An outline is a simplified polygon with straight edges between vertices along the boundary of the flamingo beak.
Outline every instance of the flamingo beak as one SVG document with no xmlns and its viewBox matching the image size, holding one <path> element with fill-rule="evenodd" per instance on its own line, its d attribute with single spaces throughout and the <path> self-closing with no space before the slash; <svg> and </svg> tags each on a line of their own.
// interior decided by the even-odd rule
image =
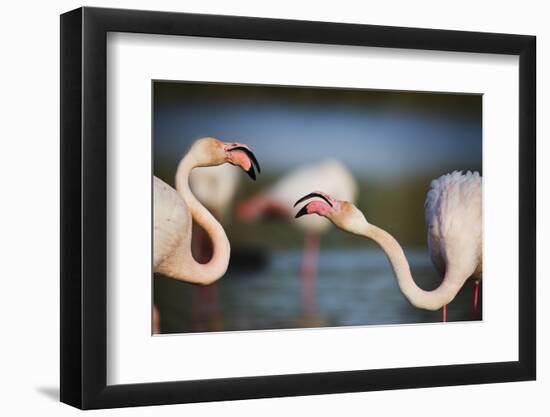
<svg viewBox="0 0 550 417">
<path fill-rule="evenodd" d="M 300 203 L 306 200 L 316 197 L 320 198 L 325 201 L 323 202 L 316 201 L 308 203 L 299 210 L 295 216 L 295 218 L 298 218 L 308 214 L 318 214 L 326 217 L 334 207 L 334 200 L 328 195 L 324 193 L 320 192 L 313 192 L 304 196 L 294 203 L 294 207 Z M 328 203 L 326 206 L 324 202 Z"/>
<path fill-rule="evenodd" d="M 298 218 L 303 216 L 309 214 L 307 208 L 308 208 L 308 204 L 307 204 L 301 208 L 297 213 L 295 216 L 295 218 Z"/>
<path fill-rule="evenodd" d="M 312 192 L 302 197 L 298 200 L 295 202 L 294 207 L 295 207 L 300 203 L 308 199 L 315 198 L 313 197 L 318 197 L 322 199 L 329 204 L 330 207 L 334 207 L 331 201 L 324 194 L 317 192 Z M 308 205 L 304 206 L 305 207 Z"/>
<path fill-rule="evenodd" d="M 251 178 L 256 181 L 256 175 L 255 168 L 261 174 L 261 169 L 257 159 L 252 151 L 247 146 L 240 144 L 236 144 L 236 145 L 228 149 L 229 153 L 235 151 L 244 153 L 250 162 L 248 169 L 245 169 L 242 165 L 237 163 L 237 165 L 241 166 L 249 176 Z"/>
</svg>

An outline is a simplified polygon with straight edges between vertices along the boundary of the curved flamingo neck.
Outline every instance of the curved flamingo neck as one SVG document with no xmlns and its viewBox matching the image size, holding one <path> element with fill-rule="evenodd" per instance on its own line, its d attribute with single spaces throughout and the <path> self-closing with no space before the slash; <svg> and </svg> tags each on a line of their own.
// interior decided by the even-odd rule
<svg viewBox="0 0 550 417">
<path fill-rule="evenodd" d="M 181 268 L 186 269 L 180 273 L 185 281 L 202 284 L 206 285 L 216 281 L 224 275 L 228 266 L 230 255 L 230 244 L 223 228 L 215 218 L 197 199 L 190 190 L 189 183 L 189 175 L 192 169 L 201 165 L 196 162 L 192 150 L 181 160 L 176 173 L 176 188 L 189 209 L 192 219 L 204 229 L 212 243 L 212 256 L 209 262 L 202 264 L 195 260 L 190 250 L 185 255 L 185 261 L 181 263 Z M 190 227 L 188 238 L 190 249 L 191 245 L 192 232 Z"/>
<path fill-rule="evenodd" d="M 395 238 L 390 234 L 384 230 L 372 224 L 367 224 L 359 234 L 363 235 L 375 241 L 384 251 L 390 263 L 399 286 L 401 290 L 410 303 L 419 308 L 430 310 L 437 310 L 452 301 L 460 289 L 460 285 L 457 285 L 457 281 L 450 276 L 452 274 L 448 269 L 442 282 L 439 287 L 431 291 L 424 290 L 417 285 L 414 280 L 411 273 L 409 264 L 402 248 Z"/>
</svg>

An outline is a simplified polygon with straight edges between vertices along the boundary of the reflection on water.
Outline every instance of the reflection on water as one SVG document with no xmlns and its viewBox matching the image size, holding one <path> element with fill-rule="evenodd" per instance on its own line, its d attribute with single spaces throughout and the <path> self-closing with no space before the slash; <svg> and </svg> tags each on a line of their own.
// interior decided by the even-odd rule
<svg viewBox="0 0 550 417">
<path fill-rule="evenodd" d="M 299 274 L 303 251 L 273 251 L 265 266 L 254 271 L 239 270 L 233 265 L 225 276 L 213 286 L 201 287 L 161 277 L 156 277 L 155 288 L 155 301 L 160 310 L 162 333 L 179 333 L 213 331 L 251 330 L 412 323 L 441 322 L 441 311 L 431 312 L 412 307 L 400 292 L 387 260 L 380 250 L 321 250 L 314 297 L 316 301 L 314 310 L 306 309 L 302 302 L 302 286 Z M 433 289 L 439 285 L 440 280 L 433 267 L 426 252 L 406 250 L 413 274 L 418 285 L 425 289 Z M 448 308 L 448 321 L 472 320 L 473 283 L 468 282 Z M 478 318 L 482 316 L 481 291 Z"/>
</svg>

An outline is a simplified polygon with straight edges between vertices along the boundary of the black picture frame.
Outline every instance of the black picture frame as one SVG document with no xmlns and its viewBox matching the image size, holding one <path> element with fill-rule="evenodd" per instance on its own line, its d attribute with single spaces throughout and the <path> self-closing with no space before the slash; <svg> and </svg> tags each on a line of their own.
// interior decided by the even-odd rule
<svg viewBox="0 0 550 417">
<path fill-rule="evenodd" d="M 163 12 L 94 8 L 85 7 L 61 14 L 61 310 L 61 401 L 83 409 L 103 408 L 320 394 L 532 380 L 536 378 L 536 63 L 536 38 L 531 36 L 395 27 Z M 518 55 L 519 59 L 519 310 L 519 361 L 507 362 L 264 376 L 107 386 L 106 300 L 107 184 L 106 40 L 108 32 L 124 32 L 362 46 Z"/>
</svg>

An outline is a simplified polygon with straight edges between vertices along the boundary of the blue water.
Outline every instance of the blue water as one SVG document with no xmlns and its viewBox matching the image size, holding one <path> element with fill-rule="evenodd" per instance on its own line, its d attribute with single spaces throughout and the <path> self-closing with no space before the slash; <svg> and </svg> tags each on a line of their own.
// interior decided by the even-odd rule
<svg viewBox="0 0 550 417">
<path fill-rule="evenodd" d="M 261 269 L 244 271 L 233 268 L 216 284 L 210 287 L 200 287 L 162 277 L 155 277 L 155 301 L 160 311 L 162 333 L 172 333 L 322 327 L 441 322 L 441 312 L 424 311 L 411 306 L 399 289 L 387 260 L 381 250 L 322 250 L 319 258 L 317 278 L 308 296 L 304 290 L 300 274 L 302 251 L 273 251 Z M 432 289 L 439 285 L 440 279 L 433 268 L 426 252 L 405 249 L 412 271 L 418 285 L 425 289 Z M 473 285 L 468 282 L 448 308 L 448 321 L 472 320 L 472 305 Z M 480 319 L 482 310 L 481 304 L 477 313 Z"/>
</svg>

